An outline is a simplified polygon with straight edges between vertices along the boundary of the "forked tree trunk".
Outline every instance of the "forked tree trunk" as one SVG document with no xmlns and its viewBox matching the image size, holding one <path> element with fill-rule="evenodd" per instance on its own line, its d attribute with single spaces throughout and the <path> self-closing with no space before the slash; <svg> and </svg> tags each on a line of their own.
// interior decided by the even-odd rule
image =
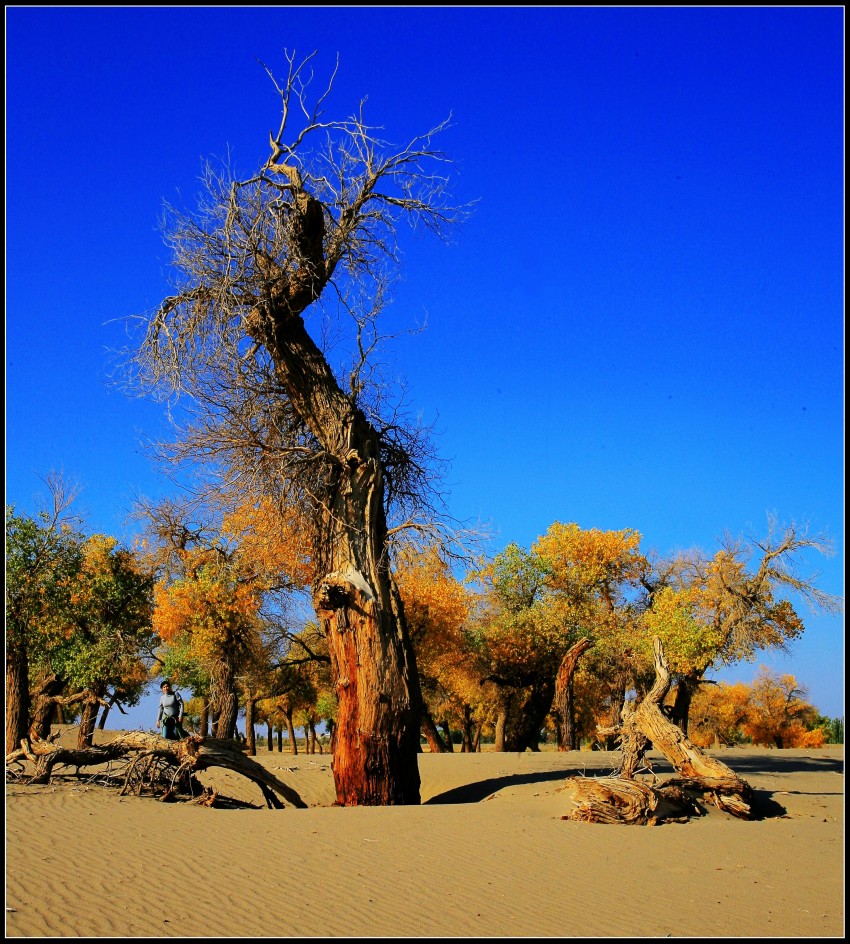
<svg viewBox="0 0 850 944">
<path fill-rule="evenodd" d="M 573 680 L 578 661 L 581 655 L 593 646 L 588 638 L 583 638 L 574 644 L 567 652 L 561 662 L 555 681 L 555 692 L 553 700 L 552 709 L 556 727 L 557 745 L 559 751 L 568 751 L 576 748 L 575 717 L 575 710 L 573 694 Z"/>
<path fill-rule="evenodd" d="M 660 707 L 670 687 L 670 675 L 660 639 L 654 639 L 656 680 L 651 690 L 635 710 L 631 711 L 626 706 L 623 713 L 623 731 L 628 740 L 623 741 L 626 754 L 624 769 L 637 770 L 648 741 L 661 752 L 681 775 L 678 784 L 697 788 L 708 793 L 713 803 L 722 809 L 742 818 L 749 818 L 752 793 L 750 786 L 721 761 L 707 754 L 691 743 L 682 730 L 668 719 Z"/>
<path fill-rule="evenodd" d="M 42 680 L 34 694 L 32 710 L 32 722 L 30 726 L 30 731 L 36 738 L 46 739 L 50 733 L 50 726 L 57 713 L 57 701 L 65 687 L 65 683 L 54 674 Z"/>
</svg>

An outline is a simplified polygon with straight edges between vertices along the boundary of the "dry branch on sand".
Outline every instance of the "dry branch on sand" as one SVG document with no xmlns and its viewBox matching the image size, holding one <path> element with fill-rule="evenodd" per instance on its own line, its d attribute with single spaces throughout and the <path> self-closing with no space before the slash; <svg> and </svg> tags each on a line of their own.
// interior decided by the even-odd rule
<svg viewBox="0 0 850 944">
<path fill-rule="evenodd" d="M 178 741 L 167 740 L 158 736 L 136 731 L 119 736 L 107 744 L 86 749 L 69 749 L 43 739 L 23 740 L 20 749 L 6 755 L 7 770 L 25 759 L 35 765 L 35 772 L 28 782 L 36 784 L 49 782 L 56 766 L 81 768 L 98 766 L 119 759 L 127 761 L 121 792 L 141 794 L 146 788 L 164 800 L 175 799 L 184 792 L 204 805 L 212 805 L 216 796 L 201 786 L 195 778 L 195 774 L 208 768 L 217 767 L 228 769 L 256 783 L 270 808 L 282 808 L 284 804 L 279 797 L 297 808 L 306 808 L 306 804 L 295 791 L 243 753 L 235 742 L 193 735 Z"/>
<path fill-rule="evenodd" d="M 693 795 L 698 794 L 717 807 L 739 818 L 750 819 L 753 815 L 751 808 L 752 791 L 749 785 L 721 761 L 706 754 L 690 742 L 686 735 L 666 717 L 660 707 L 670 687 L 670 674 L 660 640 L 654 639 L 656 679 L 651 690 L 637 708 L 624 707 L 617 732 L 623 752 L 623 760 L 618 776 L 602 778 L 568 778 L 566 786 L 575 808 L 563 818 L 589 822 L 653 825 L 666 820 L 678 820 L 701 811 Z M 664 755 L 681 776 L 659 784 L 649 784 L 633 779 L 643 763 L 645 753 L 650 744 Z"/>
</svg>

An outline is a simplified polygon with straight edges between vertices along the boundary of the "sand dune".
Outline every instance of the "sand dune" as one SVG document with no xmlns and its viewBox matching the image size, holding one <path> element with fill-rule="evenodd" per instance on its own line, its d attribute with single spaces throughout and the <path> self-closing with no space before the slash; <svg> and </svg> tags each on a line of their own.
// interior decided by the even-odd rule
<svg viewBox="0 0 850 944">
<path fill-rule="evenodd" d="M 808 751 L 726 750 L 721 756 L 755 788 L 767 818 L 747 823 L 713 810 L 700 820 L 651 828 L 591 825 L 561 820 L 570 807 L 561 786 L 568 775 L 609 773 L 618 756 L 601 752 L 421 755 L 422 806 L 400 808 L 337 808 L 328 755 L 292 755 L 260 750 L 257 759 L 302 795 L 309 809 L 210 809 L 129 797 L 84 781 L 37 786 L 6 784 L 6 936 L 129 937 L 521 937 L 842 936 L 844 928 L 844 829 L 843 746 Z M 205 775 L 223 794 L 261 804 L 260 790 L 248 781 L 222 771 Z M 656 756 L 657 772 L 669 770 Z"/>
</svg>

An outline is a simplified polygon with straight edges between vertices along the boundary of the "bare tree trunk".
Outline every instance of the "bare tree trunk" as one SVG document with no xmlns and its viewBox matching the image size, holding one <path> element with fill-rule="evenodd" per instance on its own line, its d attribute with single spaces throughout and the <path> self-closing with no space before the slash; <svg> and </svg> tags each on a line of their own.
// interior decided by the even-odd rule
<svg viewBox="0 0 850 944">
<path fill-rule="evenodd" d="M 449 751 L 436 726 L 431 715 L 427 710 L 423 710 L 421 718 L 421 730 L 428 743 L 431 753 L 444 753 Z"/>
<path fill-rule="evenodd" d="M 294 755 L 298 755 L 298 749 L 295 730 L 293 722 L 293 709 L 287 708 L 284 713 L 290 746 L 290 753 Z"/>
<path fill-rule="evenodd" d="M 440 727 L 442 730 L 443 740 L 446 745 L 448 752 L 454 752 L 454 744 L 450 727 L 447 720 L 443 719 L 440 723 Z"/>
<path fill-rule="evenodd" d="M 702 681 L 698 676 L 688 676 L 680 676 L 677 681 L 675 697 L 671 715 L 671 720 L 679 726 L 683 733 L 687 736 L 688 732 L 690 707 L 693 697 Z"/>
<path fill-rule="evenodd" d="M 573 678 L 580 656 L 592 646 L 592 642 L 587 638 L 583 638 L 574 644 L 563 657 L 556 677 L 552 713 L 555 720 L 558 751 L 567 751 L 575 749 L 576 734 L 575 729 L 575 710 L 573 694 Z"/>
<path fill-rule="evenodd" d="M 500 708 L 496 718 L 494 736 L 494 752 L 505 752 L 505 732 L 507 720 L 507 708 Z"/>
<path fill-rule="evenodd" d="M 464 711 L 462 737 L 462 753 L 470 753 L 474 751 L 473 742 L 473 726 L 472 711 L 470 705 L 464 705 Z"/>
<path fill-rule="evenodd" d="M 254 723 L 254 712 L 256 700 L 251 693 L 246 692 L 245 702 L 246 710 L 246 727 L 247 751 L 250 756 L 256 756 L 256 745 Z"/>
<path fill-rule="evenodd" d="M 420 784 L 417 758 L 421 704 L 419 681 L 400 597 L 389 567 L 384 495 L 384 477 L 378 433 L 342 391 L 327 361 L 306 330 L 301 314 L 318 295 L 330 277 L 323 256 L 320 233 L 311 258 L 305 259 L 299 274 L 261 311 L 256 309 L 250 327 L 254 339 L 266 347 L 294 407 L 327 453 L 337 459 L 322 504 L 317 578 L 313 587 L 313 604 L 328 641 L 338 700 L 337 726 L 333 770 L 339 805 L 419 804 Z M 322 226 L 322 209 L 316 200 L 296 186 L 300 224 L 311 230 Z"/>
<path fill-rule="evenodd" d="M 273 737 L 273 726 L 270 720 L 267 724 L 267 746 L 269 751 L 273 752 L 274 748 Z"/>
<path fill-rule="evenodd" d="M 283 753 L 283 726 L 278 724 L 277 729 L 277 748 L 279 753 Z"/>
<path fill-rule="evenodd" d="M 211 674 L 210 697 L 215 715 L 213 734 L 216 739 L 225 739 L 233 737 L 238 711 L 238 701 L 235 691 L 235 675 L 233 667 L 229 659 L 223 659 L 216 664 Z"/>
<path fill-rule="evenodd" d="M 505 749 L 510 752 L 522 752 L 526 750 L 539 751 L 539 735 L 547 714 L 551 707 L 554 693 L 554 679 L 544 678 L 534 683 L 527 692 L 517 711 L 510 713 L 507 719 L 505 734 Z"/>
<path fill-rule="evenodd" d="M 97 723 L 97 730 L 104 730 L 106 721 L 111 709 L 112 705 L 113 704 L 109 703 L 104 705 Z"/>
<path fill-rule="evenodd" d="M 30 706 L 27 651 L 23 643 L 14 642 L 14 633 L 9 632 L 6 655 L 6 754 L 10 753 L 18 748 L 22 739 L 26 737 L 28 728 Z"/>
<path fill-rule="evenodd" d="M 38 738 L 45 739 L 49 736 L 52 720 L 57 714 L 58 705 L 57 701 L 65 687 L 65 683 L 52 673 L 42 680 L 34 694 L 30 731 Z"/>
<path fill-rule="evenodd" d="M 201 708 L 199 720 L 199 728 L 201 736 L 207 736 L 209 731 L 209 704 L 207 698 L 203 697 L 201 703 Z"/>
<path fill-rule="evenodd" d="M 81 718 L 78 733 L 78 748 L 81 749 L 92 747 L 93 741 L 93 735 L 97 718 L 97 714 L 100 703 L 100 699 L 98 695 L 94 693 L 89 693 L 89 697 L 84 700 Z"/>
</svg>

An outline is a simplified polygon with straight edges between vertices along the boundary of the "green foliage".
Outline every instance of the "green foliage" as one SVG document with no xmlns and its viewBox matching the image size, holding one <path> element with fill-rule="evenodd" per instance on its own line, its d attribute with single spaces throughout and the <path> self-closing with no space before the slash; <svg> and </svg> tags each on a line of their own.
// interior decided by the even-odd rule
<svg viewBox="0 0 850 944">
<path fill-rule="evenodd" d="M 82 559 L 82 538 L 77 532 L 46 512 L 40 512 L 36 517 L 15 514 L 14 506 L 6 506 L 6 650 L 19 647 L 40 648 L 37 630 L 79 569 Z"/>
</svg>

